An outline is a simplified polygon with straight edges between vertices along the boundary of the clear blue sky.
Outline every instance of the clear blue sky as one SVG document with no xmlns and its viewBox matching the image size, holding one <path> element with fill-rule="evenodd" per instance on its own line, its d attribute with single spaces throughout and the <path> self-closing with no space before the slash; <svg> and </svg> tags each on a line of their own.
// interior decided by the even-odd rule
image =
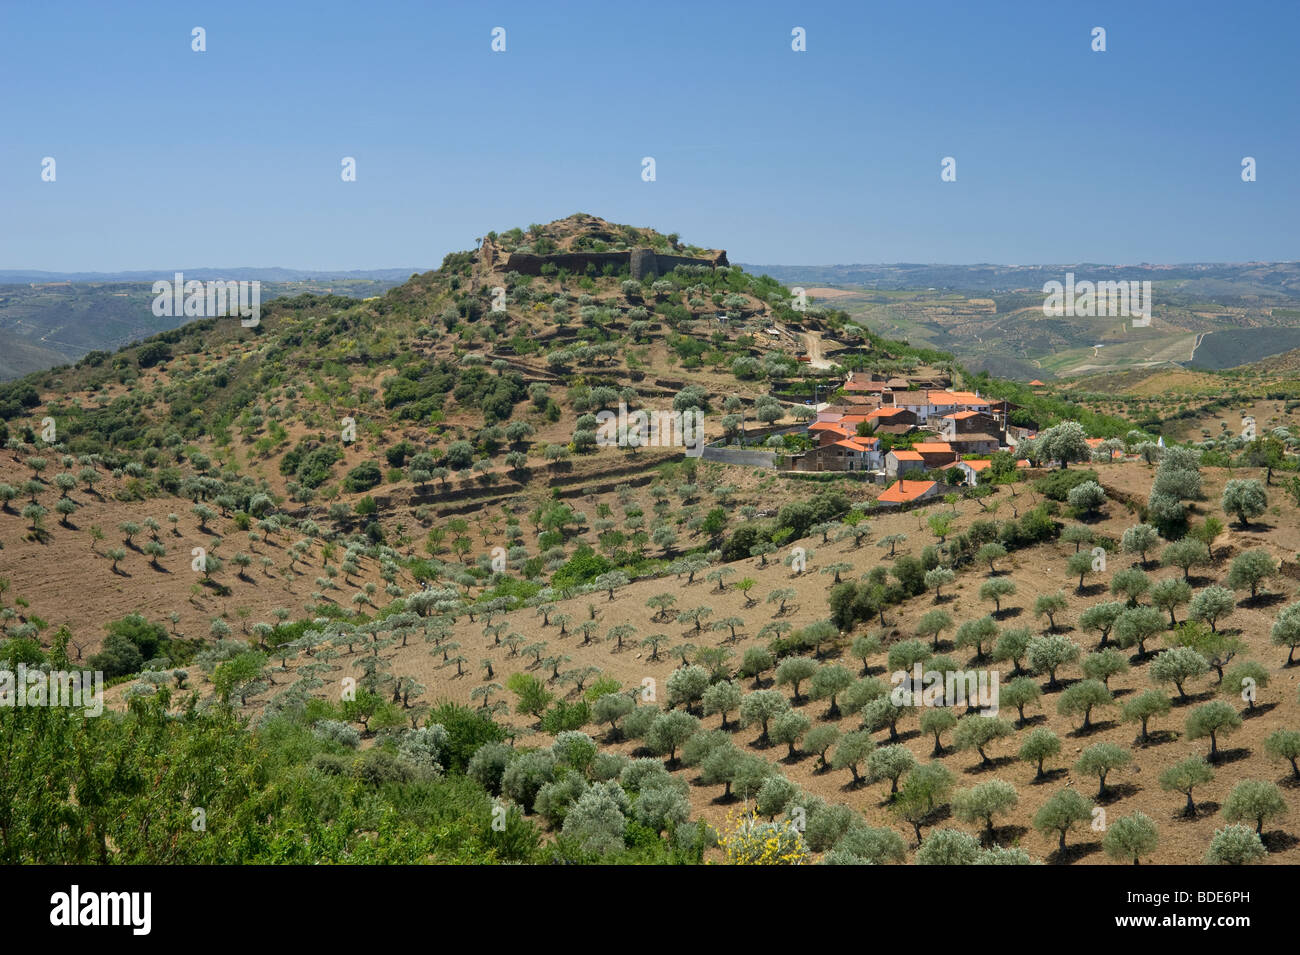
<svg viewBox="0 0 1300 955">
<path fill-rule="evenodd" d="M 1300 2 L 1046 2 L 1038 0 L 806 3 L 585 3 L 303 2 L 3 2 L 0 8 L 0 268 L 100 271 L 208 266 L 279 266 L 327 269 L 433 266 L 483 233 L 583 212 L 680 233 L 685 241 L 727 248 L 734 261 L 793 264 L 872 262 L 1016 263 L 1245 261 L 1300 258 L 1300 111 L 1296 65 Z M 1258 159 L 1258 182 L 1240 181 L 1242 156 Z M 358 182 L 339 180 L 344 155 L 358 159 Z M 957 158 L 957 183 L 939 181 L 944 156 Z M 1090 51 L 1092 27 L 1106 27 L 1108 52 Z M 193 26 L 207 29 L 207 53 L 189 49 Z M 657 159 L 657 182 L 640 180 L 641 157 Z M 507 52 L 489 50 L 494 26 L 507 28 Z M 807 53 L 789 49 L 794 26 L 807 29 Z M 44 156 L 57 159 L 57 182 L 39 179 Z"/>
</svg>

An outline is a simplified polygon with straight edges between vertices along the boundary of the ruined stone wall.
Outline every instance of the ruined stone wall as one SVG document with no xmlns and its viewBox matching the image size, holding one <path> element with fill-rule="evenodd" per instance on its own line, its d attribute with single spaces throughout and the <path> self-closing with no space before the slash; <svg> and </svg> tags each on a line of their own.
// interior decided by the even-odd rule
<svg viewBox="0 0 1300 955">
<path fill-rule="evenodd" d="M 639 280 L 652 273 L 660 277 L 679 265 L 699 265 L 716 267 L 729 265 L 724 251 L 713 257 L 703 258 L 661 254 L 648 249 L 636 249 L 629 251 L 601 252 L 568 252 L 545 254 L 510 252 L 502 267 L 507 271 L 515 271 L 525 275 L 540 275 L 542 266 L 549 263 L 577 274 L 583 274 L 590 264 L 600 273 L 609 264 L 617 269 L 627 267 L 632 278 Z M 500 255 L 489 252 L 483 256 L 483 261 L 490 267 L 501 262 Z"/>
</svg>

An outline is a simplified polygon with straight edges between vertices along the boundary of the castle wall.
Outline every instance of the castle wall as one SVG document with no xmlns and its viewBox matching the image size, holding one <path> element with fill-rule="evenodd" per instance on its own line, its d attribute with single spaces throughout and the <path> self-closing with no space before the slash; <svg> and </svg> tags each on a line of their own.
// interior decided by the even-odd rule
<svg viewBox="0 0 1300 955">
<path fill-rule="evenodd" d="M 524 253 L 510 253 L 504 265 L 505 270 L 527 275 L 540 275 L 542 266 L 549 263 L 577 274 L 584 273 L 590 264 L 599 272 L 609 265 L 613 265 L 616 269 L 627 266 L 633 279 L 639 280 L 652 273 L 660 277 L 678 266 L 697 265 L 716 267 L 728 265 L 725 252 L 720 252 L 716 257 L 705 258 L 660 254 L 648 249 L 635 249 L 630 251 L 612 252 L 568 252 L 548 254 Z"/>
</svg>

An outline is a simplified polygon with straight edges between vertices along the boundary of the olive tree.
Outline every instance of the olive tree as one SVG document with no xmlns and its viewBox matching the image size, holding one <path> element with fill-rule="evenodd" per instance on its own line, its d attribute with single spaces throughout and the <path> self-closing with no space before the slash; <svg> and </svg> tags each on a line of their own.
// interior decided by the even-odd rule
<svg viewBox="0 0 1300 955">
<path fill-rule="evenodd" d="M 829 706 L 825 715 L 825 719 L 837 719 L 841 714 L 836 698 L 855 682 L 853 675 L 844 665 L 830 664 L 818 668 L 812 678 L 809 694 L 812 699 L 820 700 L 825 699 L 829 700 Z"/>
<path fill-rule="evenodd" d="M 1086 679 L 1072 685 L 1063 692 L 1057 702 L 1057 713 L 1069 717 L 1082 714 L 1083 718 L 1079 731 L 1083 734 L 1092 728 L 1091 719 L 1092 710 L 1098 707 L 1114 705 L 1114 698 L 1104 684 L 1095 679 Z"/>
<path fill-rule="evenodd" d="M 1150 740 L 1148 726 L 1150 720 L 1158 716 L 1164 716 L 1170 712 L 1171 704 L 1166 694 L 1156 690 L 1147 690 L 1125 703 L 1121 711 L 1122 718 L 1127 722 L 1136 722 L 1140 724 L 1140 731 L 1134 743 L 1145 743 Z"/>
<path fill-rule="evenodd" d="M 1044 761 L 1061 753 L 1061 743 L 1059 737 L 1049 729 L 1041 727 L 1035 729 L 1027 736 L 1020 749 L 1018 755 L 1022 761 L 1031 763 L 1036 765 L 1035 781 L 1039 781 L 1045 778 Z"/>
<path fill-rule="evenodd" d="M 960 718 L 954 731 L 954 744 L 960 750 L 974 749 L 979 755 L 983 766 L 992 765 L 992 761 L 984 750 L 993 742 L 999 739 L 1014 735 L 1015 730 L 1012 725 L 1000 717 L 988 717 L 976 714 L 971 714 Z"/>
<path fill-rule="evenodd" d="M 944 752 L 941 740 L 941 735 L 956 726 L 958 719 L 951 709 L 946 707 L 927 707 L 920 716 L 920 728 L 921 732 L 933 735 L 935 740 L 932 756 L 937 757 L 942 756 Z"/>
<path fill-rule="evenodd" d="M 941 865 L 946 866 L 974 864 L 978 860 L 981 850 L 978 839 L 959 829 L 935 829 L 921 845 L 916 854 L 915 861 L 917 865 Z"/>
<path fill-rule="evenodd" d="M 1226 482 L 1220 501 L 1224 513 L 1229 516 L 1235 516 L 1243 529 L 1249 526 L 1249 519 L 1263 514 L 1267 508 L 1267 497 L 1264 487 L 1257 479 L 1231 479 Z"/>
<path fill-rule="evenodd" d="M 1247 826 L 1241 825 L 1230 825 L 1221 830 L 1216 830 L 1205 858 L 1206 864 L 1219 865 L 1239 865 L 1251 863 L 1267 855 L 1267 851 L 1259 835 Z"/>
<path fill-rule="evenodd" d="M 1289 667 L 1294 665 L 1294 651 L 1300 644 L 1300 601 L 1289 605 L 1282 610 L 1270 631 L 1270 643 L 1274 646 L 1286 646 L 1289 650 L 1285 666 Z"/>
<path fill-rule="evenodd" d="M 775 690 L 759 690 L 746 694 L 742 699 L 739 707 L 740 725 L 747 727 L 757 723 L 762 728 L 757 745 L 766 746 L 770 740 L 768 728 L 771 719 L 790 708 L 790 704 L 783 694 Z"/>
<path fill-rule="evenodd" d="M 1236 597 L 1231 589 L 1217 585 L 1213 585 L 1196 592 L 1191 599 L 1188 609 L 1188 617 L 1194 621 L 1202 621 L 1208 624 L 1212 632 L 1217 632 L 1217 622 L 1232 613 L 1236 607 Z"/>
<path fill-rule="evenodd" d="M 1223 807 L 1223 815 L 1229 823 L 1246 823 L 1252 821 L 1256 823 L 1255 834 L 1262 836 L 1264 823 L 1287 813 L 1288 807 L 1278 787 L 1273 782 L 1257 780 L 1242 780 L 1233 788 Z"/>
<path fill-rule="evenodd" d="M 1218 741 L 1220 735 L 1232 732 L 1242 726 L 1242 720 L 1232 706 L 1220 700 L 1216 700 L 1200 705 L 1188 715 L 1185 726 L 1187 739 L 1194 740 L 1210 737 L 1211 746 L 1208 758 L 1212 762 L 1219 756 Z"/>
<path fill-rule="evenodd" d="M 796 747 L 799 741 L 811 727 L 811 719 L 799 710 L 789 709 L 774 717 L 771 722 L 770 737 L 773 742 L 786 744 L 788 748 L 787 757 L 793 760 L 796 756 Z"/>
<path fill-rule="evenodd" d="M 1107 855 L 1114 859 L 1138 865 L 1140 857 L 1154 852 L 1158 844 L 1158 830 L 1153 820 L 1141 812 L 1136 812 L 1131 815 L 1115 820 L 1108 828 L 1102 842 L 1103 849 Z"/>
<path fill-rule="evenodd" d="M 812 678 L 818 667 L 816 661 L 808 657 L 788 657 L 778 665 L 775 678 L 778 686 L 790 685 L 793 693 L 792 702 L 796 705 L 802 702 L 803 698 L 800 692 L 800 684 Z"/>
<path fill-rule="evenodd" d="M 1111 772 L 1128 764 L 1131 760 L 1131 755 L 1128 750 L 1114 743 L 1101 742 L 1084 749 L 1075 765 L 1075 771 L 1085 775 L 1097 775 L 1099 779 L 1099 789 L 1096 798 L 1101 799 L 1106 796 L 1106 778 Z"/>
<path fill-rule="evenodd" d="M 1300 731 L 1280 729 L 1272 733 L 1265 741 L 1265 749 L 1273 758 L 1287 760 L 1292 767 L 1292 780 L 1300 780 Z"/>
<path fill-rule="evenodd" d="M 1257 597 L 1259 586 L 1267 579 L 1277 573 L 1278 566 L 1273 557 L 1266 551 L 1258 548 L 1244 551 L 1233 558 L 1226 580 L 1227 586 L 1236 590 L 1248 589 L 1252 599 Z"/>
<path fill-rule="evenodd" d="M 1214 779 L 1214 770 L 1202 756 L 1192 756 L 1180 761 L 1161 772 L 1159 779 L 1161 790 L 1181 793 L 1187 798 L 1183 813 L 1186 817 L 1196 817 L 1197 810 L 1193 797 L 1193 791 L 1196 786 L 1206 784 Z"/>
<path fill-rule="evenodd" d="M 1159 535 L 1157 530 L 1150 525 L 1144 523 L 1136 525 L 1125 530 L 1121 539 L 1121 548 L 1124 553 L 1139 555 L 1141 564 L 1147 564 L 1147 553 L 1155 549 L 1159 542 Z"/>
<path fill-rule="evenodd" d="M 855 786 L 861 783 L 862 779 L 859 768 L 862 762 L 868 758 L 877 746 L 868 731 L 861 730 L 845 734 L 838 740 L 831 761 L 832 768 L 838 769 L 849 768 L 852 775 L 852 781 Z"/>
<path fill-rule="evenodd" d="M 1026 654 L 1028 663 L 1036 671 L 1049 673 L 1049 680 L 1047 688 L 1049 692 L 1058 688 L 1057 671 L 1062 667 L 1078 660 L 1083 650 L 1078 645 L 1063 635 L 1050 634 L 1031 639 Z"/>
<path fill-rule="evenodd" d="M 995 779 L 978 784 L 971 788 L 957 791 L 952 798 L 953 813 L 958 819 L 969 824 L 984 822 L 986 840 L 991 843 L 994 836 L 994 816 L 1009 813 L 1018 803 L 1018 794 L 1014 786 L 1004 780 Z"/>
<path fill-rule="evenodd" d="M 1177 689 L 1180 702 L 1188 699 L 1184 687 L 1185 683 L 1208 672 L 1209 664 L 1201 654 L 1187 646 L 1175 646 L 1158 654 L 1151 663 L 1150 674 L 1153 681 L 1162 684 L 1172 683 Z"/>
<path fill-rule="evenodd" d="M 867 761 L 868 773 L 873 780 L 889 779 L 891 783 L 891 794 L 898 793 L 898 780 L 917 765 L 917 761 L 909 748 L 902 744 L 894 744 L 877 748 L 869 754 Z"/>
<path fill-rule="evenodd" d="M 1057 834 L 1059 838 L 1058 851 L 1064 852 L 1066 848 L 1066 834 L 1078 824 L 1091 819 L 1093 803 L 1073 788 L 1065 788 L 1053 794 L 1034 815 L 1032 822 L 1033 827 L 1045 836 Z"/>
<path fill-rule="evenodd" d="M 721 726 L 725 731 L 728 727 L 727 713 L 738 709 L 742 701 L 743 694 L 739 683 L 732 680 L 723 680 L 712 684 L 705 690 L 702 696 L 703 711 L 704 715 L 720 714 L 721 718 Z"/>
<path fill-rule="evenodd" d="M 999 695 L 999 705 L 1012 706 L 1017 710 L 1017 727 L 1024 726 L 1026 722 L 1025 707 L 1041 699 L 1042 691 L 1036 680 L 1029 677 L 1019 677 L 1012 680 L 1001 688 Z"/>
</svg>

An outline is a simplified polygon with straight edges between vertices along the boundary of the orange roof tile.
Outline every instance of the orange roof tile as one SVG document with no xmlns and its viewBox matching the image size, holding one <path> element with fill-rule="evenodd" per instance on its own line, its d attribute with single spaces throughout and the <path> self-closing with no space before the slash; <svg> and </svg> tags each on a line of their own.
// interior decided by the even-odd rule
<svg viewBox="0 0 1300 955">
<path fill-rule="evenodd" d="M 883 491 L 876 500 L 888 503 L 904 503 L 919 499 L 923 495 L 936 486 L 936 482 L 930 481 L 906 481 L 900 480 Z"/>
<path fill-rule="evenodd" d="M 890 452 L 897 460 L 901 461 L 905 460 L 922 461 L 923 459 L 922 454 L 909 450 L 895 450 Z"/>
</svg>

